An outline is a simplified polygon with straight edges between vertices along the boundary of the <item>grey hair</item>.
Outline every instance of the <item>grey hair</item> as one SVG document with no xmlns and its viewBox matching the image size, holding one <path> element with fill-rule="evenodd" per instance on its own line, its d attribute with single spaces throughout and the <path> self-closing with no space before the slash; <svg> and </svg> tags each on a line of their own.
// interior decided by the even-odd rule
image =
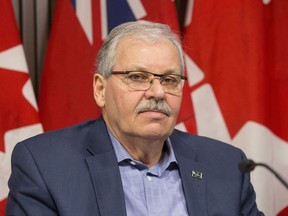
<svg viewBox="0 0 288 216">
<path fill-rule="evenodd" d="M 117 46 L 122 38 L 129 36 L 139 39 L 149 41 L 155 41 L 159 39 L 167 39 L 172 42 L 175 47 L 177 48 L 179 56 L 180 64 L 181 75 L 184 75 L 184 63 L 183 50 L 181 45 L 181 41 L 179 35 L 172 31 L 170 27 L 164 24 L 147 21 L 141 20 L 142 21 L 127 22 L 120 25 L 114 28 L 109 34 L 104 41 L 98 53 L 97 60 L 97 72 L 102 75 L 107 79 L 110 75 L 113 67 L 115 63 Z"/>
</svg>

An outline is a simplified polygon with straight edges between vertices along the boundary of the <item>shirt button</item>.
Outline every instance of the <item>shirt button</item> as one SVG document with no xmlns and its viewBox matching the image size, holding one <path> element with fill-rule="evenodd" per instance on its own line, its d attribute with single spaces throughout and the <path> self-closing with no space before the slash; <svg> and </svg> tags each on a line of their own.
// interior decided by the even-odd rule
<svg viewBox="0 0 288 216">
<path fill-rule="evenodd" d="M 152 177 L 150 176 L 146 176 L 147 180 L 150 182 L 152 182 Z"/>
<path fill-rule="evenodd" d="M 136 162 L 132 161 L 129 163 L 134 166 L 136 165 Z"/>
</svg>

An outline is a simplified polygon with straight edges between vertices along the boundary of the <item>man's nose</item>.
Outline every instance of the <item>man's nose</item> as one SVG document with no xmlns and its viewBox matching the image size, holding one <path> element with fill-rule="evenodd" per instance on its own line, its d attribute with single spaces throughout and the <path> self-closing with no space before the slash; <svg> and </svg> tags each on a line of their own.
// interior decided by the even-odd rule
<svg viewBox="0 0 288 216">
<path fill-rule="evenodd" d="M 160 98 L 161 100 L 164 96 L 165 94 L 165 91 L 163 85 L 161 83 L 160 78 L 156 77 L 154 77 L 150 82 L 150 87 L 147 91 L 146 89 L 146 95 L 149 97 Z"/>
</svg>

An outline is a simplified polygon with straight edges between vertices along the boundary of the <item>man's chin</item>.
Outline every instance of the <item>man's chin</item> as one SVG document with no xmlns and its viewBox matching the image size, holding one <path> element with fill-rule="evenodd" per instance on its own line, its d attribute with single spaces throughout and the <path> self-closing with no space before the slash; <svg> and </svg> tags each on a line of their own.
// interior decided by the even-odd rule
<svg viewBox="0 0 288 216">
<path fill-rule="evenodd" d="M 145 125 L 142 129 L 141 127 L 142 132 L 141 134 L 149 139 L 153 138 L 158 139 L 163 139 L 163 137 L 166 138 L 170 135 L 173 130 L 169 130 L 166 124 L 166 128 L 164 125 L 157 123 L 151 123 L 147 125 Z"/>
</svg>

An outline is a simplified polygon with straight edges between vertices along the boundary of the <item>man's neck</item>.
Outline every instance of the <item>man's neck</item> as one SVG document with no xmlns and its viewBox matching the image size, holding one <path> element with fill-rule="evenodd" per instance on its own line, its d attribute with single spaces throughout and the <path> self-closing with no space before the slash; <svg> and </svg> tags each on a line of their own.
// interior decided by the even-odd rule
<svg viewBox="0 0 288 216">
<path fill-rule="evenodd" d="M 158 142 L 160 141 L 154 142 L 147 142 L 145 139 L 145 142 L 137 141 L 135 140 L 133 143 L 129 142 L 124 142 L 120 140 L 119 140 L 122 145 L 127 151 L 133 159 L 141 162 L 147 166 L 149 168 L 150 168 L 159 162 L 162 158 L 165 148 L 166 150 L 164 143 L 166 142 Z"/>
</svg>

